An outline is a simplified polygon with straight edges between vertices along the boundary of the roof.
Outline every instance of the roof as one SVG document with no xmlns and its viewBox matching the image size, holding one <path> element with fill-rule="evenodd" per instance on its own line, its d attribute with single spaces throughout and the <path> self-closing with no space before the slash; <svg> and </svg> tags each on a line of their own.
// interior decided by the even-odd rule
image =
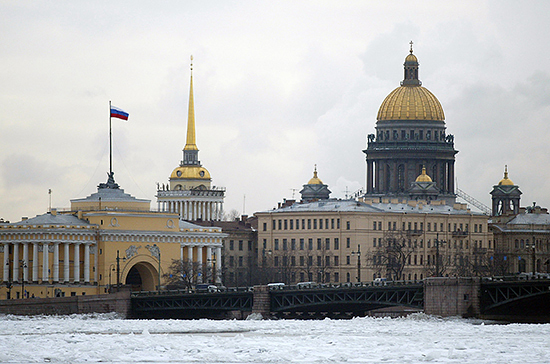
<svg viewBox="0 0 550 364">
<path fill-rule="evenodd" d="M 420 202 L 410 201 L 414 204 L 404 203 L 373 203 L 371 204 L 353 200 L 342 200 L 330 199 L 328 200 L 323 200 L 302 204 L 298 203 L 282 208 L 260 212 L 262 213 L 315 212 L 351 212 L 374 213 L 409 213 L 432 214 L 473 215 L 484 215 L 481 213 L 473 212 L 468 209 L 459 209 L 449 205 L 441 204 L 425 204 Z"/>
<path fill-rule="evenodd" d="M 96 226 L 93 224 L 91 224 L 84 220 L 80 219 L 73 215 L 69 214 L 51 214 L 49 212 L 32 218 L 26 219 L 9 225 L 14 226 L 22 226 L 45 225 L 68 226 Z"/>
</svg>

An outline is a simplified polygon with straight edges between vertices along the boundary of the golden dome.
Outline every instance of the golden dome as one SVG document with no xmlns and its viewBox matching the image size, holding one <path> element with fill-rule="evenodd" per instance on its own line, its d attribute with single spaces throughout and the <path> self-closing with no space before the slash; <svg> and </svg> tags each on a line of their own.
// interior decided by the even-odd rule
<svg viewBox="0 0 550 364">
<path fill-rule="evenodd" d="M 316 184 L 323 185 L 323 182 L 318 178 L 317 174 L 316 165 L 315 167 L 314 174 L 313 178 L 310 179 L 308 183 L 308 185 Z"/>
<path fill-rule="evenodd" d="M 432 182 L 432 180 L 430 176 L 426 174 L 426 169 L 424 166 L 422 169 L 422 173 L 416 178 L 416 182 Z"/>
<path fill-rule="evenodd" d="M 421 86 L 401 86 L 392 91 L 384 100 L 378 112 L 377 120 L 425 120 L 444 121 L 445 118 L 442 106 L 436 97 L 427 89 Z"/>
<path fill-rule="evenodd" d="M 410 62 L 418 62 L 418 60 L 416 56 L 414 54 L 410 53 L 409 56 L 408 54 L 405 60 L 405 63 Z"/>
<path fill-rule="evenodd" d="M 502 185 L 513 186 L 514 184 L 508 177 L 507 166 L 505 166 L 505 169 L 504 178 L 499 181 L 498 185 Z"/>
<path fill-rule="evenodd" d="M 170 179 L 193 179 L 206 180 L 210 180 L 211 178 L 210 174 L 206 168 L 198 166 L 180 166 L 175 168 L 171 174 Z"/>
</svg>

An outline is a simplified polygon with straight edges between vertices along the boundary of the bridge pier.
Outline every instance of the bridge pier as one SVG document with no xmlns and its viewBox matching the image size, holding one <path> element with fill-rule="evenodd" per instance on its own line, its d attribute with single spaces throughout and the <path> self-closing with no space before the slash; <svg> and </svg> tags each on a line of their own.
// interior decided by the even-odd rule
<svg viewBox="0 0 550 364">
<path fill-rule="evenodd" d="M 261 285 L 263 286 L 254 286 L 253 297 L 253 301 L 252 314 L 261 314 L 263 318 L 267 318 L 270 316 L 271 302 L 270 291 L 268 286 Z"/>
<path fill-rule="evenodd" d="M 475 277 L 471 278 L 453 277 L 434 277 L 425 279 L 424 284 L 424 312 L 429 315 L 433 315 L 445 317 L 451 316 L 476 317 L 480 317 L 480 278 Z"/>
</svg>

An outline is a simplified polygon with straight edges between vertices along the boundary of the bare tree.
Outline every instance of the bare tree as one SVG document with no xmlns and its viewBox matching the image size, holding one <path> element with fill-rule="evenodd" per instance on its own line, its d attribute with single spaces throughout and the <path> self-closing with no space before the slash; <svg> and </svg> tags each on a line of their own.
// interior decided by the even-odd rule
<svg viewBox="0 0 550 364">
<path fill-rule="evenodd" d="M 238 210 L 234 209 L 233 209 L 228 212 L 226 212 L 224 211 L 222 218 L 223 221 L 235 221 L 235 220 L 240 218 L 240 213 Z"/>
<path fill-rule="evenodd" d="M 369 259 L 374 269 L 376 274 L 384 275 L 389 279 L 398 280 L 402 278 L 404 269 L 408 262 L 412 253 L 414 252 L 416 243 L 411 240 L 409 232 L 401 230 L 390 230 L 385 232 L 380 246 L 380 244 L 372 250 Z"/>
<path fill-rule="evenodd" d="M 169 266 L 168 273 L 164 274 L 163 277 L 166 283 L 166 289 L 191 289 L 197 281 L 198 275 L 201 270 L 202 266 L 197 262 L 192 262 L 188 260 L 183 260 L 173 259 L 171 265 Z"/>
</svg>

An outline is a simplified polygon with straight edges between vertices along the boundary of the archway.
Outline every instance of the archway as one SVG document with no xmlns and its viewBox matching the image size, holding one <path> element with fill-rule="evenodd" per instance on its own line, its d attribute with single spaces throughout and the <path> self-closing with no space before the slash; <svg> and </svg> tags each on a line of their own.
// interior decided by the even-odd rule
<svg viewBox="0 0 550 364">
<path fill-rule="evenodd" d="M 146 262 L 141 262 L 136 264 L 131 268 L 126 276 L 125 284 L 130 287 L 132 291 L 153 291 L 157 289 L 159 283 L 158 280 L 158 271 L 150 264 Z"/>
</svg>

